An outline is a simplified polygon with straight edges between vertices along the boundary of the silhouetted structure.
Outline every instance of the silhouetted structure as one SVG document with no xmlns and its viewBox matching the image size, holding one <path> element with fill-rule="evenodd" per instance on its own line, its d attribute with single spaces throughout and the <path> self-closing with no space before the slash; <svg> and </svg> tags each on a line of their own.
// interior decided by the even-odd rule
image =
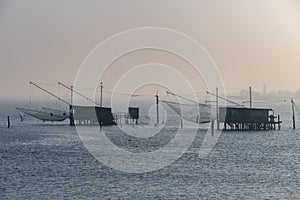
<svg viewBox="0 0 300 200">
<path fill-rule="evenodd" d="M 76 125 L 98 125 L 105 126 L 114 125 L 116 124 L 114 120 L 113 114 L 111 112 L 111 108 L 104 107 L 90 106 L 73 106 L 74 114 L 74 121 Z"/>
<path fill-rule="evenodd" d="M 282 123 L 280 120 L 280 116 L 276 116 L 274 115 L 274 111 L 272 109 L 258 108 L 248 108 L 242 107 L 244 108 L 232 107 L 220 107 L 219 109 L 219 113 L 220 117 L 218 121 L 224 124 L 224 130 L 276 130 L 276 124 L 279 130 L 280 128 L 280 124 Z M 274 120 L 277 118 L 277 121 Z"/>
<path fill-rule="evenodd" d="M 74 104 L 73 109 L 73 113 L 74 123 L 77 125 L 97 125 L 98 123 L 95 107 L 96 106 L 75 106 Z"/>
<path fill-rule="evenodd" d="M 128 110 L 129 118 L 134 121 L 132 122 L 136 124 L 138 123 L 139 115 L 139 108 L 137 107 L 129 107 Z"/>
<path fill-rule="evenodd" d="M 96 111 L 96 113 L 99 125 L 102 126 L 116 125 L 116 123 L 115 123 L 113 115 L 111 111 L 111 108 L 105 107 L 95 107 Z"/>
<path fill-rule="evenodd" d="M 113 113 L 114 120 L 116 124 L 120 125 L 125 124 L 138 124 L 139 114 L 139 108 L 137 107 L 129 107 L 128 109 L 128 113 L 124 112 L 121 112 Z"/>
</svg>

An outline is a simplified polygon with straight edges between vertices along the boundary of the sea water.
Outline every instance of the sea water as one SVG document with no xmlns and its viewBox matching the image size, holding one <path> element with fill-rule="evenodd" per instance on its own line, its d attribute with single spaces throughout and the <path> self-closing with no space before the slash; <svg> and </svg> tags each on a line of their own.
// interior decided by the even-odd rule
<svg viewBox="0 0 300 200">
<path fill-rule="evenodd" d="M 69 126 L 67 121 L 60 123 L 44 123 L 26 116 L 22 123 L 14 107 L 21 106 L 23 102 L 2 101 L 0 105 L 0 199 L 7 199 L 142 199 L 146 198 L 155 199 L 294 199 L 300 199 L 300 129 L 292 130 L 290 104 L 276 104 L 267 106 L 275 109 L 276 114 L 280 114 L 283 123 L 280 131 L 246 131 L 222 132 L 216 144 L 210 153 L 204 158 L 199 158 L 198 151 L 207 132 L 205 128 L 199 129 L 192 143 L 182 156 L 172 163 L 161 169 L 145 173 L 126 173 L 110 167 L 97 160 L 84 145 L 75 128 Z M 116 127 L 103 127 L 104 131 L 109 132 L 108 138 L 117 146 L 127 151 L 138 152 L 150 152 L 164 147 L 174 138 L 178 128 L 169 126 L 159 133 L 148 138 L 137 138 L 123 133 Z M 6 119 L 9 114 L 11 121 L 11 128 L 7 128 Z M 300 113 L 296 116 L 298 128 L 300 126 Z"/>
</svg>

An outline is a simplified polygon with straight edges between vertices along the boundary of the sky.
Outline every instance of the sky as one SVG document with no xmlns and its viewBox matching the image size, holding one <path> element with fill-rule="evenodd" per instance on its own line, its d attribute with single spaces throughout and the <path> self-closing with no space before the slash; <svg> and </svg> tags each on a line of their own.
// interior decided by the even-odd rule
<svg viewBox="0 0 300 200">
<path fill-rule="evenodd" d="M 289 90 L 294 91 L 300 88 L 300 1 L 296 0 L 197 0 L 193 1 L 157 0 L 146 1 L 134 0 L 102 0 L 96 1 L 74 0 L 50 0 L 46 1 L 32 0 L 17 1 L 13 0 L 0 0 L 0 7 L 0 97 L 17 97 L 28 96 L 29 81 L 40 83 L 51 83 L 55 84 L 59 81 L 69 84 L 73 83 L 77 72 L 84 59 L 96 45 L 113 35 L 129 29 L 143 27 L 160 27 L 172 29 L 183 33 L 191 37 L 204 47 L 219 68 L 222 77 L 226 88 L 247 88 L 251 85 L 254 89 L 262 91 L 265 84 L 268 91 L 275 90 Z M 135 56 L 131 55 L 121 61 L 116 62 L 111 74 L 120 73 L 122 66 L 154 61 L 158 62 L 170 58 L 169 65 L 181 63 L 163 53 L 159 54 L 149 51 L 138 52 Z M 111 84 L 109 74 L 104 80 L 108 89 Z M 181 64 L 178 69 L 185 70 L 185 64 Z"/>
</svg>

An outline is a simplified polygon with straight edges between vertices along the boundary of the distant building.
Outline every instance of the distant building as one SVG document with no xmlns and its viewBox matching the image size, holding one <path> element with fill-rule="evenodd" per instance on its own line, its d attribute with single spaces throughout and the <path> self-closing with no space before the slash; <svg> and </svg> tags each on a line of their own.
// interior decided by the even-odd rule
<svg viewBox="0 0 300 200">
<path fill-rule="evenodd" d="M 267 96 L 267 89 L 265 84 L 263 87 L 263 96 Z"/>
</svg>

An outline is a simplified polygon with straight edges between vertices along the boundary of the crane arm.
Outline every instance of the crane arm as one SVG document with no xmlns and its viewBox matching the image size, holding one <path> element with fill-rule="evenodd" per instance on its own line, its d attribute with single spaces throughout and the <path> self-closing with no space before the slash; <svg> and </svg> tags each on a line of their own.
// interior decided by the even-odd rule
<svg viewBox="0 0 300 200">
<path fill-rule="evenodd" d="M 97 105 L 101 105 L 100 104 L 96 102 L 91 99 L 80 93 L 68 86 L 60 82 L 58 82 L 58 84 L 66 88 L 66 89 L 73 90 L 73 92 L 80 96 L 93 103 Z"/>
<path fill-rule="evenodd" d="M 29 83 L 32 85 L 33 85 L 46 93 L 52 96 L 65 103 L 69 105 L 70 105 L 70 103 L 54 94 L 50 92 L 36 84 L 30 81 Z"/>
<path fill-rule="evenodd" d="M 208 91 L 206 93 L 211 95 L 216 96 L 219 98 L 224 100 L 228 102 L 236 105 L 242 107 L 246 107 L 244 106 L 239 104 L 233 101 L 220 96 L 218 96 Z"/>
</svg>

